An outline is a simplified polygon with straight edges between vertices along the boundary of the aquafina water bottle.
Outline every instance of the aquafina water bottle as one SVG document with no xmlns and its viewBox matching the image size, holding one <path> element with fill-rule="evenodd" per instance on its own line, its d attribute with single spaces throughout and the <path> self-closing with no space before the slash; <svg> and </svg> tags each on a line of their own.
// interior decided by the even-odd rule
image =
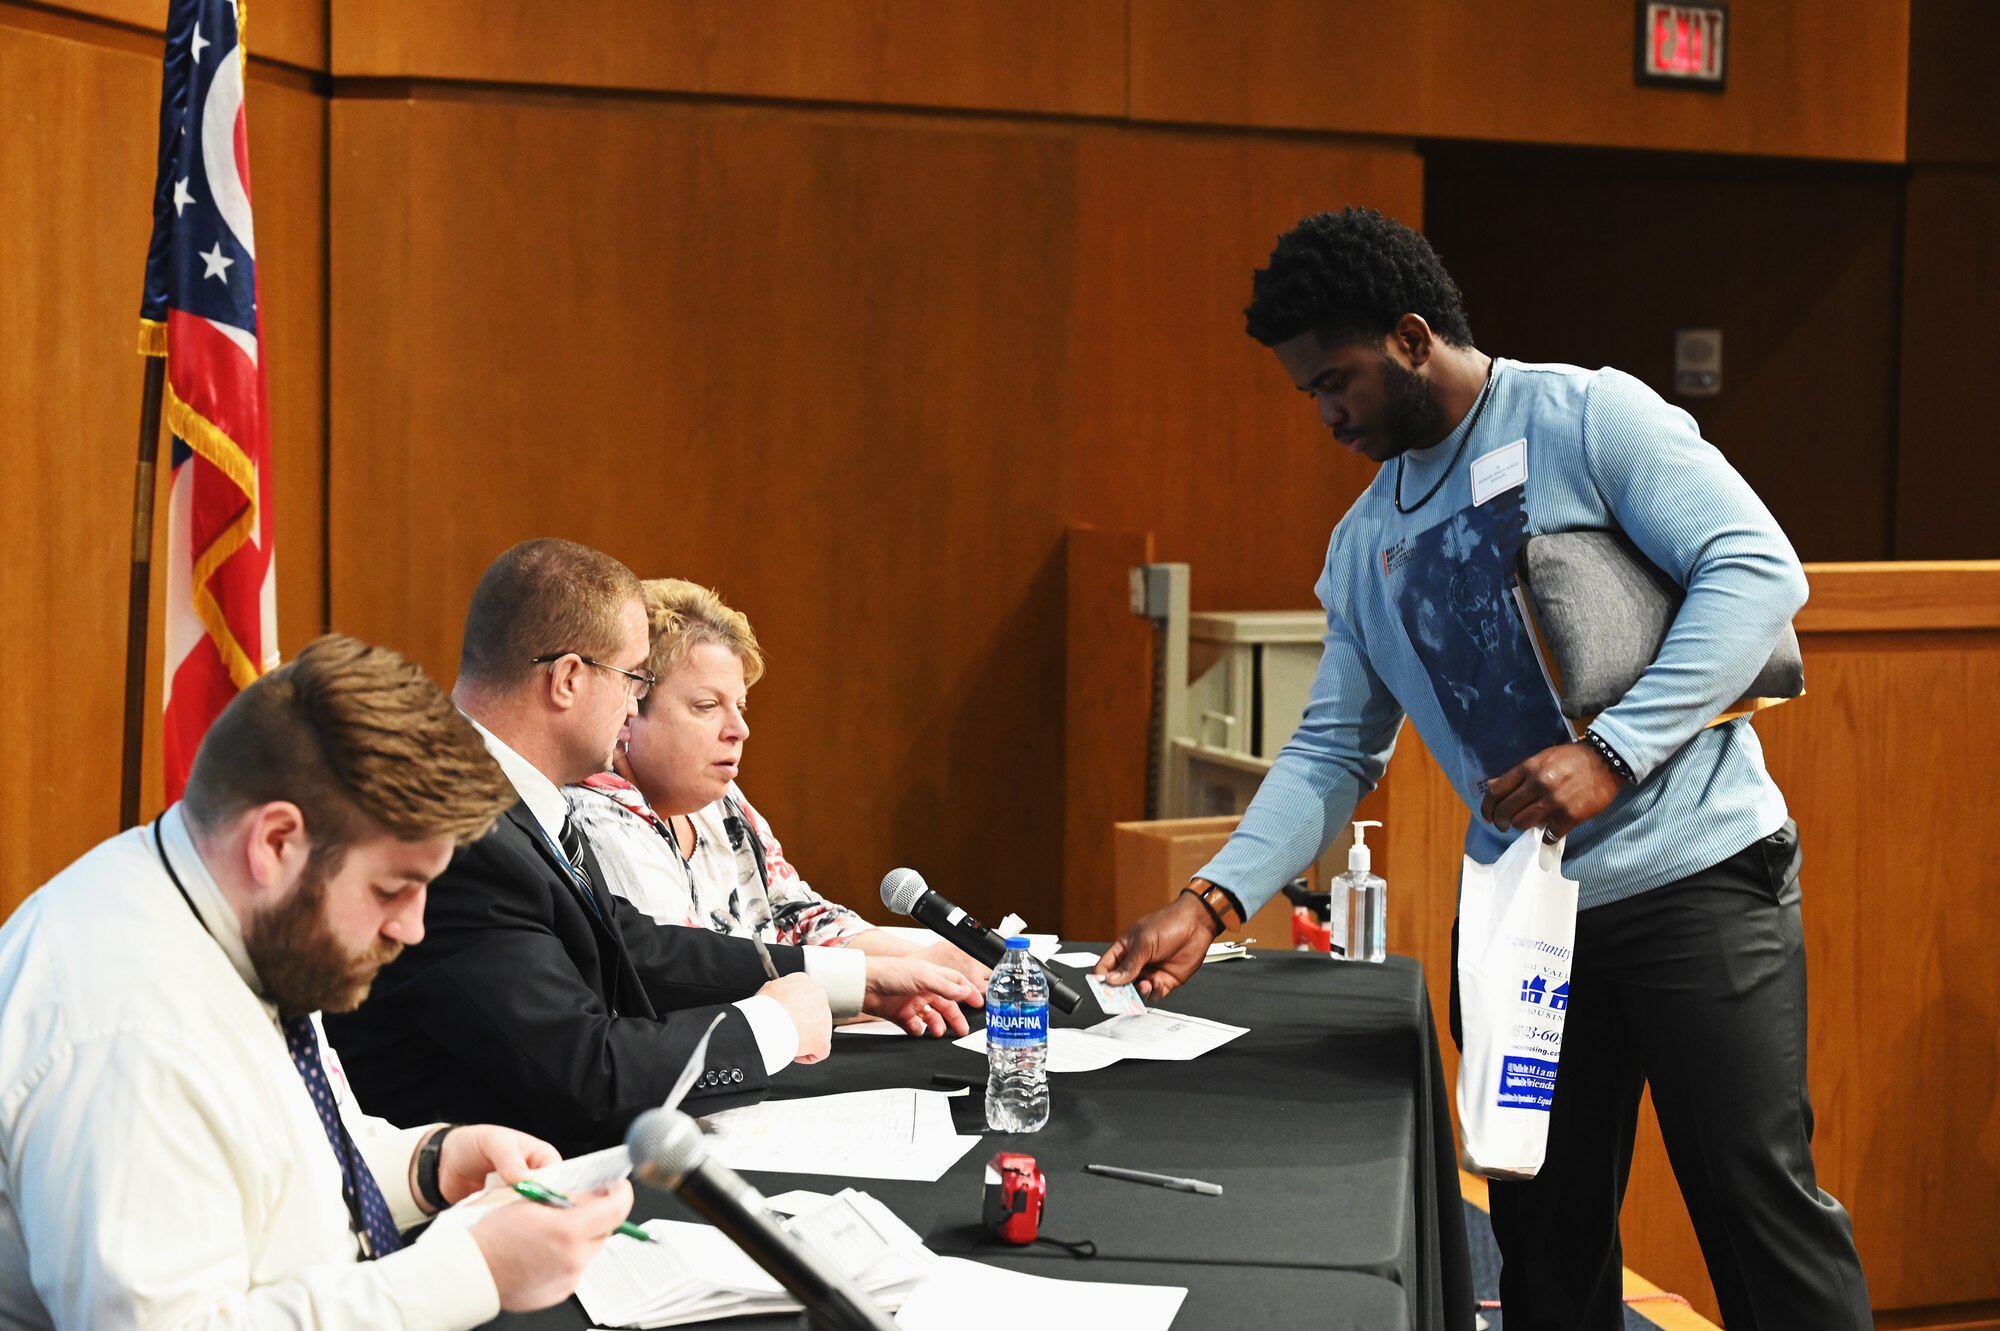
<svg viewBox="0 0 2000 1331">
<path fill-rule="evenodd" d="M 1048 1042 L 1049 985 L 1047 976 L 1029 954 L 1027 938 L 1015 937 L 1006 939 L 1007 954 L 991 974 L 986 997 L 986 1031 L 989 1056 L 989 1077 L 986 1095 L 986 1116 L 989 1127 L 1000 1132 L 1034 1132 L 1045 1126 L 1050 1112 L 1046 1065 Z"/>
</svg>

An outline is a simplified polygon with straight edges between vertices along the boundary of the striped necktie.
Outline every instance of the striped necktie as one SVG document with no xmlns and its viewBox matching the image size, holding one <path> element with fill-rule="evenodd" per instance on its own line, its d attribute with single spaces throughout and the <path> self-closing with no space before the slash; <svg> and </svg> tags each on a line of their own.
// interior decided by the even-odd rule
<svg viewBox="0 0 2000 1331">
<path fill-rule="evenodd" d="M 400 1250 L 404 1245 L 377 1182 L 346 1129 L 321 1062 L 317 1035 L 309 1015 L 282 1019 L 280 1025 L 295 1064 L 307 1088 L 328 1140 L 341 1167 L 343 1196 L 352 1219 L 366 1239 L 366 1257 L 381 1257 Z"/>
<path fill-rule="evenodd" d="M 581 831 L 573 817 L 566 817 L 559 832 L 560 847 L 566 860 L 572 869 L 575 880 L 589 908 L 602 920 L 603 908 L 598 898 L 594 882 L 584 859 L 585 842 Z"/>
</svg>

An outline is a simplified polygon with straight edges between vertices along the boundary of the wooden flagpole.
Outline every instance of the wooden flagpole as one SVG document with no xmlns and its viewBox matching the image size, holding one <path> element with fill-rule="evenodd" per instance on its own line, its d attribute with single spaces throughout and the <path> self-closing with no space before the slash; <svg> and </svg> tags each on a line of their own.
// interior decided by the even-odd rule
<svg viewBox="0 0 2000 1331">
<path fill-rule="evenodd" d="M 164 355 L 146 355 L 134 498 L 125 683 L 124 735 L 120 830 L 136 826 L 139 819 L 145 721 L 145 691 L 149 628 L 152 527 L 156 487 L 155 478 L 166 364 Z"/>
</svg>

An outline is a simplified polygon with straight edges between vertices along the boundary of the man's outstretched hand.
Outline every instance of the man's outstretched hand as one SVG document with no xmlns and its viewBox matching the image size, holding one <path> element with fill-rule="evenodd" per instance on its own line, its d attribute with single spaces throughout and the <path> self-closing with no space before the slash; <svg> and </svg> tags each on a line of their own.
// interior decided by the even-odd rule
<svg viewBox="0 0 2000 1331">
<path fill-rule="evenodd" d="M 970 1028 L 960 1006 L 984 1006 L 983 994 L 957 971 L 916 956 L 876 955 L 867 956 L 867 980 L 862 1009 L 870 1015 L 890 1020 L 915 1036 L 965 1036 Z"/>
<path fill-rule="evenodd" d="M 1094 976 L 1113 984 L 1135 984 L 1148 999 L 1160 999 L 1189 979 L 1205 959 L 1207 949 L 1218 933 L 1214 918 L 1196 896 L 1184 892 L 1166 905 L 1138 919 L 1107 950 L 1093 970 Z M 1198 879 L 1192 884 L 1198 892 L 1209 884 Z"/>
<path fill-rule="evenodd" d="M 1489 780 L 1479 815 L 1502 832 L 1542 827 L 1551 838 L 1564 836 L 1579 824 L 1599 814 L 1614 801 L 1624 784 L 1589 742 L 1579 741 L 1544 749 L 1508 771 Z"/>
</svg>

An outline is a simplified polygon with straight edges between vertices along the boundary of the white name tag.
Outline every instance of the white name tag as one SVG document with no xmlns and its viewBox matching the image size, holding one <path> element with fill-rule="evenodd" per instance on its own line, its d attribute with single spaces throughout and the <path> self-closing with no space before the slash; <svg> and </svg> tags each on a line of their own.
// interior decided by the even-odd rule
<svg viewBox="0 0 2000 1331">
<path fill-rule="evenodd" d="M 1527 475 L 1526 449 L 1527 441 L 1523 438 L 1478 458 L 1471 464 L 1471 483 L 1474 506 L 1482 505 L 1496 495 L 1525 482 Z"/>
</svg>

